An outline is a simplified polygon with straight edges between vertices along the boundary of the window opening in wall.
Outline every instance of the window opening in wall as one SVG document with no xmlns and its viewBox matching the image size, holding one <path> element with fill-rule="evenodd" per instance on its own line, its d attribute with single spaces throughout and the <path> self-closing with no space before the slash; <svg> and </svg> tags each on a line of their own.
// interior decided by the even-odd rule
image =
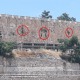
<svg viewBox="0 0 80 80">
<path fill-rule="evenodd" d="M 68 30 L 67 32 L 69 36 L 70 32 L 70 31 Z"/>
<path fill-rule="evenodd" d="M 0 37 L 2 35 L 0 30 Z"/>
<path fill-rule="evenodd" d="M 0 42 L 2 38 L 2 34 L 0 30 Z"/>
<path fill-rule="evenodd" d="M 42 29 L 41 31 L 41 35 L 40 33 L 41 37 L 46 38 L 47 36 L 47 30 L 46 29 Z"/>
</svg>

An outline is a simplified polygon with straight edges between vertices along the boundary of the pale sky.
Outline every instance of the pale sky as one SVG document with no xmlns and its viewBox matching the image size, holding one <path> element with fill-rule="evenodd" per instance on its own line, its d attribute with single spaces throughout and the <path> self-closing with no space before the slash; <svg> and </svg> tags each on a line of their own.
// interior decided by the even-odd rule
<svg viewBox="0 0 80 80">
<path fill-rule="evenodd" d="M 0 3 L 0 14 L 7 14 L 16 15 L 27 16 L 36 17 L 40 17 L 41 13 L 45 10 L 50 11 L 52 16 L 53 16 L 53 19 L 55 19 L 63 13 L 65 12 L 69 14 L 71 18 L 72 17 L 75 17 L 79 23 L 80 21 L 80 0 L 1 0 Z"/>
</svg>

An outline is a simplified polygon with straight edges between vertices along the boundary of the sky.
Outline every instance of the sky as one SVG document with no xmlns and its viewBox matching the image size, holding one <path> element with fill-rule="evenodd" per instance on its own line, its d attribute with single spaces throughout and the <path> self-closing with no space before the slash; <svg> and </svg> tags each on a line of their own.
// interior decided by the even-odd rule
<svg viewBox="0 0 80 80">
<path fill-rule="evenodd" d="M 80 22 L 80 0 L 1 0 L 0 3 L 0 14 L 8 14 L 12 15 L 27 16 L 36 17 L 40 17 L 42 13 L 44 10 L 49 11 L 50 11 L 50 13 L 53 17 L 53 19 L 55 19 L 63 13 L 67 12 L 65 13 L 69 14 L 70 17 L 75 17 L 78 22 Z"/>
</svg>

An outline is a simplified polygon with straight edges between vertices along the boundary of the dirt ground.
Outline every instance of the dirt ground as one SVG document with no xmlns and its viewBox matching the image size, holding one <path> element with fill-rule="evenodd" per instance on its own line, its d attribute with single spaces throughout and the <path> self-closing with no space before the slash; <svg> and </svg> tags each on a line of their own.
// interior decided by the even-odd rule
<svg viewBox="0 0 80 80">
<path fill-rule="evenodd" d="M 14 49 L 13 51 L 12 49 L 12 55 L 13 53 L 14 57 L 33 57 L 38 55 L 39 54 L 43 54 L 50 55 L 56 58 L 60 58 L 61 52 L 59 50 L 58 52 L 53 50 L 48 49 L 50 50 L 44 49 L 38 49 L 34 50 L 28 49 L 21 49 L 23 50 L 18 49 Z"/>
</svg>

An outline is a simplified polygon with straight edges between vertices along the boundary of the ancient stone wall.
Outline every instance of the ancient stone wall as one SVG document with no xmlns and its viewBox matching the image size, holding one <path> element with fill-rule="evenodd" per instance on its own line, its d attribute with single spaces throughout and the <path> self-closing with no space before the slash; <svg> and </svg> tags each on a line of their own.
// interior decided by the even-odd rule
<svg viewBox="0 0 80 80">
<path fill-rule="evenodd" d="M 27 26 L 29 30 L 29 31 L 28 35 L 24 36 L 23 38 L 23 42 L 27 42 L 28 43 L 32 42 L 33 44 L 33 42 L 36 43 L 34 42 L 39 43 L 54 43 L 52 44 L 57 43 L 59 42 L 56 40 L 61 39 L 67 38 L 69 39 L 74 35 L 78 36 L 78 37 L 80 41 L 80 35 L 79 37 L 80 33 L 80 23 L 78 22 L 65 21 L 55 20 L 50 19 L 46 20 L 44 20 L 39 18 L 29 17 L 23 16 L 19 16 L 7 15 L 3 14 L 1 15 L 0 16 L 0 32 L 2 35 L 2 40 L 5 41 L 15 41 L 19 42 L 21 41 L 21 37 L 20 36 L 16 34 L 16 31 L 17 27 L 23 24 Z M 39 37 L 39 33 L 38 35 L 39 32 L 39 29 L 44 26 L 45 26 L 49 29 L 50 33 L 50 34 L 48 38 L 49 39 L 43 40 L 42 41 Z M 73 35 L 72 36 L 68 38 L 67 36 L 66 38 L 65 31 L 67 27 L 68 27 L 72 28 L 73 32 Z"/>
<path fill-rule="evenodd" d="M 80 68 L 79 64 L 75 64 L 66 62 L 64 64 L 64 61 L 60 59 L 56 59 L 50 58 L 51 59 L 45 58 L 43 59 L 42 57 L 42 59 L 38 57 L 36 59 L 35 57 L 29 58 L 19 58 L 9 59 L 11 58 L 7 59 L 3 58 L 0 57 L 0 80 L 37 80 L 35 79 L 40 80 L 80 80 Z"/>
</svg>

